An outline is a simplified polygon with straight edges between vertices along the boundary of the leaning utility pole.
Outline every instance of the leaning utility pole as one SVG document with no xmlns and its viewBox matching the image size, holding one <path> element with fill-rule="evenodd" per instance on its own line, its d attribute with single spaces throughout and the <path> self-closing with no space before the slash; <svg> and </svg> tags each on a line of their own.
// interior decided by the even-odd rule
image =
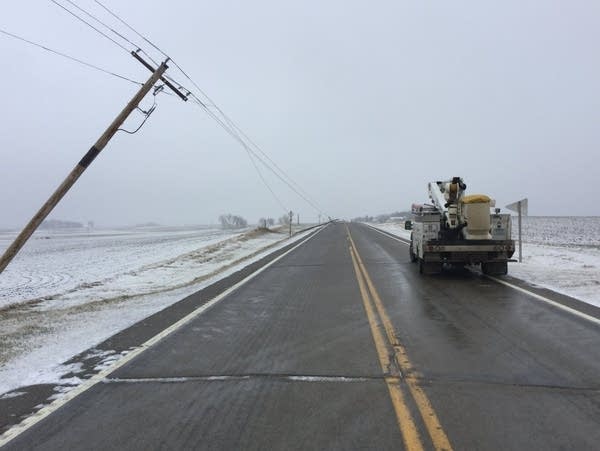
<svg viewBox="0 0 600 451">
<path fill-rule="evenodd" d="M 101 136 L 83 157 L 25 227 L 10 246 L 9 246 L 0 259 L 0 274 L 4 270 L 38 227 L 64 196 L 112 138 L 126 119 L 159 79 L 160 79 L 168 67 L 166 64 L 167 60 L 154 70 L 152 75 L 134 96 Z"/>
</svg>

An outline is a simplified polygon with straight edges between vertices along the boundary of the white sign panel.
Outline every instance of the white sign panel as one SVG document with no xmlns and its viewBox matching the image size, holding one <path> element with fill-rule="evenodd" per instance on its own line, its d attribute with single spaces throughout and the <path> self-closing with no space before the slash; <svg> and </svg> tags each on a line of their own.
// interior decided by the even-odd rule
<svg viewBox="0 0 600 451">
<path fill-rule="evenodd" d="M 524 217 L 528 215 L 528 200 L 529 199 L 525 198 L 521 200 L 510 204 L 505 207 L 509 210 L 517 212 L 519 211 L 519 202 L 521 206 L 521 213 Z"/>
</svg>

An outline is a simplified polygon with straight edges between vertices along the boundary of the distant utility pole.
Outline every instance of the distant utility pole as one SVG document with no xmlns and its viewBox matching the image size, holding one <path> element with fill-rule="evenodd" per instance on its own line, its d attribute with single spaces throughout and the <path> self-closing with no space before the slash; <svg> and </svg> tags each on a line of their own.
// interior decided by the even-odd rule
<svg viewBox="0 0 600 451">
<path fill-rule="evenodd" d="M 322 223 L 321 222 L 321 214 L 318 214 L 318 224 Z"/>
<path fill-rule="evenodd" d="M 292 229 L 293 213 L 291 210 L 289 213 L 289 235 L 291 238 L 292 234 Z"/>
<path fill-rule="evenodd" d="M 300 223 L 299 216 L 299 212 L 297 215 L 297 225 L 301 224 Z"/>
<path fill-rule="evenodd" d="M 43 205 L 4 253 L 0 259 L 0 274 L 4 270 L 38 227 L 84 172 L 104 148 L 130 114 L 137 106 L 154 85 L 162 76 L 168 67 L 166 64 L 168 59 L 155 69 L 150 66 L 146 63 L 136 54 L 132 55 L 140 61 L 154 73 L 139 90 L 96 142 L 83 157 L 54 192 Z M 177 94 L 181 97 L 181 93 L 177 90 Z"/>
</svg>

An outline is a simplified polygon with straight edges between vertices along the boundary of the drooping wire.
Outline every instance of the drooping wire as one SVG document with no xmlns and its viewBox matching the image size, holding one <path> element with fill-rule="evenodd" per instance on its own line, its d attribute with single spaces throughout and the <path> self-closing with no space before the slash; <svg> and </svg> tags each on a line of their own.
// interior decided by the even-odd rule
<svg viewBox="0 0 600 451">
<path fill-rule="evenodd" d="M 138 132 L 143 126 L 155 110 L 156 110 L 157 106 L 156 96 L 164 90 L 164 85 L 159 85 L 154 87 L 153 96 L 153 105 L 147 110 L 142 110 L 139 106 L 135 108 L 140 112 L 145 115 L 145 117 L 139 126 L 133 131 L 127 131 L 129 130 L 119 128 L 117 131 L 121 131 L 130 134 L 134 134 Z"/>
<path fill-rule="evenodd" d="M 216 122 L 231 136 L 240 143 L 240 144 L 245 150 L 252 164 L 263 183 L 272 195 L 276 201 L 287 214 L 288 210 L 279 197 L 277 196 L 272 188 L 267 181 L 259 167 L 255 162 L 255 158 L 259 160 L 264 166 L 265 163 L 253 150 L 249 148 L 245 142 L 237 135 L 213 112 L 205 109 L 208 115 Z M 198 102 L 193 96 L 191 101 L 201 106 L 202 106 L 201 102 Z M 266 168 L 271 169 L 267 165 Z"/>
<path fill-rule="evenodd" d="M 100 67 L 77 58 L 61 52 L 50 48 L 46 46 L 14 34 L 4 30 L 0 28 L 0 33 L 11 37 L 37 47 L 67 59 L 71 60 L 80 64 L 96 70 L 141 86 L 144 84 L 142 83 Z"/>
<path fill-rule="evenodd" d="M 322 213 L 321 209 L 316 202 L 313 203 L 314 200 L 311 200 L 310 197 L 302 187 L 296 182 L 282 169 L 263 150 L 232 120 L 229 117 L 225 116 L 226 119 L 236 131 L 242 135 L 247 141 L 269 161 L 274 167 L 288 179 L 290 183 L 294 185 L 299 191 L 303 193 L 302 198 L 308 203 L 316 210 L 320 213 Z"/>
<path fill-rule="evenodd" d="M 272 188 L 268 183 L 264 177 L 260 169 L 254 160 L 251 153 L 246 149 L 249 158 L 251 162 L 263 183 L 269 191 L 273 197 L 283 210 L 283 211 L 287 213 L 289 211 L 278 196 L 277 196 Z"/>
</svg>

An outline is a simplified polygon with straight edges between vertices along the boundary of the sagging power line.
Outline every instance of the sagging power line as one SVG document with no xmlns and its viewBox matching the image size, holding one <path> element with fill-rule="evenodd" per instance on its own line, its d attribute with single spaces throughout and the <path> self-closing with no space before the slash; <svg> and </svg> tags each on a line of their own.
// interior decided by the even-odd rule
<svg viewBox="0 0 600 451">
<path fill-rule="evenodd" d="M 314 200 L 280 167 L 253 141 L 241 129 L 233 120 L 226 115 L 223 111 L 182 68 L 177 62 L 158 46 L 132 26 L 119 15 L 98 0 L 93 0 L 106 11 L 145 42 L 151 46 L 165 57 L 168 57 L 173 64 L 183 75 L 199 91 L 200 97 L 192 92 L 194 91 L 186 88 L 169 76 L 166 77 L 172 82 L 189 93 L 190 97 L 196 100 L 196 103 L 237 141 L 250 153 L 256 158 L 270 171 L 302 199 L 306 202 L 320 214 L 324 214 L 322 210 Z M 267 160 L 266 162 L 258 153 L 262 154 Z M 264 177 L 259 173 L 262 180 L 266 184 Z M 215 108 L 216 112 L 210 110 L 211 106 Z M 272 193 L 272 190 L 267 183 L 267 187 Z M 202 97 L 207 100 L 200 99 Z"/>
<path fill-rule="evenodd" d="M 222 110 L 200 87 L 175 60 L 149 39 L 134 28 L 117 14 L 98 0 L 95 2 L 145 42 L 170 60 L 173 64 L 194 86 L 207 101 L 202 100 L 189 89 L 177 82 L 170 76 L 164 77 L 163 81 L 178 85 L 181 90 L 186 90 L 186 95 L 193 96 L 201 107 L 223 128 L 244 147 L 254 166 L 253 156 L 296 194 L 320 214 L 323 214 L 322 210 L 310 196 L 253 141 Z M 79 6 L 71 0 L 64 0 L 106 28 L 120 38 L 137 48 L 136 52 L 130 51 L 77 14 L 55 0 L 49 0 L 121 48 L 129 52 L 135 57 L 138 51 L 150 55 L 142 48 L 88 11 Z M 257 171 L 260 178 L 270 192 L 274 194 L 263 175 Z M 174 86 L 170 85 L 173 91 L 178 93 Z M 210 106 L 214 107 L 217 112 L 211 111 Z M 277 202 L 281 203 L 278 197 L 274 196 Z M 262 158 L 258 153 L 262 154 L 268 161 Z M 147 66 L 149 70 L 153 69 Z"/>
</svg>

